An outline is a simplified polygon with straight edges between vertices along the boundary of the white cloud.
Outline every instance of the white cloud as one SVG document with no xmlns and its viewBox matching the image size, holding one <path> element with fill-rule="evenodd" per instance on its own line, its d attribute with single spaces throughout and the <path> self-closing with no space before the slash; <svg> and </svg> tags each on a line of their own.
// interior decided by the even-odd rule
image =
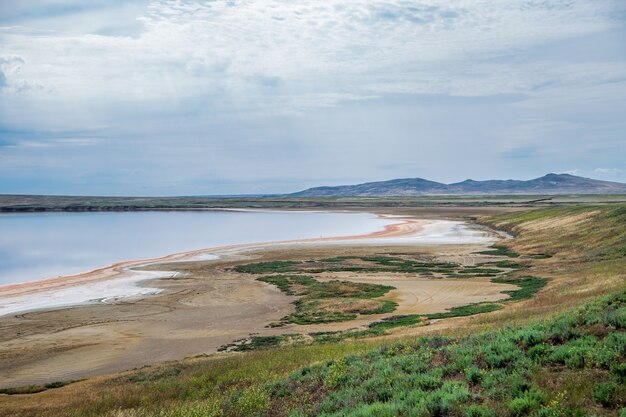
<svg viewBox="0 0 626 417">
<path fill-rule="evenodd" d="M 276 0 L 235 2 L 219 0 L 210 2 L 180 1 L 152 1 L 144 11 L 132 9 L 138 15 L 124 18 L 140 21 L 144 30 L 137 38 L 81 33 L 60 28 L 41 31 L 37 24 L 42 19 L 31 21 L 32 27 L 4 27 L 0 33 L 6 52 L 26 57 L 22 72 L 9 77 L 10 83 L 42 86 L 33 93 L 35 99 L 76 100 L 153 100 L 162 98 L 177 99 L 205 94 L 219 96 L 221 108 L 268 107 L 265 100 L 278 110 L 292 103 L 316 103 L 312 96 L 338 97 L 393 93 L 441 94 L 471 96 L 528 92 L 547 83 L 600 82 L 609 78 L 626 77 L 626 70 L 618 63 L 603 63 L 584 66 L 563 65 L 557 62 L 540 62 L 522 66 L 490 60 L 506 51 L 522 50 L 538 43 L 605 30 L 614 24 L 609 17 L 616 7 L 613 1 L 554 1 L 549 3 L 517 0 L 494 2 L 485 0 L 411 1 L 390 0 L 373 3 L 366 0 L 313 2 L 295 2 Z M 248 81 L 253 77 L 282 80 L 275 92 L 260 91 Z M 102 15 L 109 11 L 96 9 Z"/>
<path fill-rule="evenodd" d="M 0 176 L 13 185 L 11 166 L 28 165 L 29 175 L 50 164 L 123 175 L 137 166 L 163 183 L 165 175 L 180 183 L 194 179 L 218 178 L 224 181 L 255 178 L 277 183 L 290 178 L 376 178 L 390 173 L 388 166 L 396 166 L 393 176 L 420 175 L 444 181 L 491 175 L 491 170 L 500 170 L 507 177 L 531 177 L 576 166 L 586 173 L 599 166 L 616 167 L 623 145 L 626 70 L 623 39 L 626 2 L 613 0 L 324 0 L 291 0 L 137 1 L 126 2 L 62 0 L 34 0 L 30 2 L 3 2 L 0 17 L 0 160 Z M 73 132 L 72 138 L 97 136 L 99 142 L 61 142 L 64 132 Z M 618 44 L 604 50 L 603 38 Z M 210 192 L 190 188 L 187 192 Z"/>
<path fill-rule="evenodd" d="M 85 146 L 93 146 L 101 143 L 101 140 L 96 138 L 53 138 L 55 139 L 39 140 L 34 140 L 30 139 L 22 140 L 10 145 L 6 145 L 5 148 L 21 149 L 22 148 L 49 148 Z"/>
<path fill-rule="evenodd" d="M 579 169 L 569 169 L 571 170 L 567 170 L 563 171 L 563 173 L 573 175 L 579 175 L 581 174 L 581 170 Z"/>
<path fill-rule="evenodd" d="M 623 169 L 617 168 L 597 168 L 592 171 L 596 174 L 600 174 L 617 175 L 621 174 L 625 172 Z"/>
</svg>

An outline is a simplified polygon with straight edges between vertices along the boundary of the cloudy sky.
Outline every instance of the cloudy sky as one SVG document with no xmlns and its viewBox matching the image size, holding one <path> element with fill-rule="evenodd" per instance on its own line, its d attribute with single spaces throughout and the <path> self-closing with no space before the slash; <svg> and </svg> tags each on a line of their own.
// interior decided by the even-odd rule
<svg viewBox="0 0 626 417">
<path fill-rule="evenodd" d="M 589 177 L 626 182 L 626 0 L 307 0 L 117 1 L 99 0 L 0 0 L 0 193 L 143 195 L 175 195 L 291 192 L 311 186 L 341 184 L 405 177 L 421 177 L 444 182 L 472 179 L 529 179 L 551 172 L 567 172 Z"/>
</svg>

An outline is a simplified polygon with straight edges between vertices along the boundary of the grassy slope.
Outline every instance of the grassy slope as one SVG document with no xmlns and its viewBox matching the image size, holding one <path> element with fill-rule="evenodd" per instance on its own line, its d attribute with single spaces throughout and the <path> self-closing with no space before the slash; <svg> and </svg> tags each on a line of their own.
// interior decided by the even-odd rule
<svg viewBox="0 0 626 417">
<path fill-rule="evenodd" d="M 546 322 L 466 337 L 447 338 L 439 336 L 422 338 L 397 344 L 364 354 L 349 356 L 311 367 L 304 368 L 282 380 L 232 394 L 219 404 L 225 415 L 249 415 L 257 413 L 270 415 L 358 417 L 377 416 L 556 416 L 615 415 L 626 403 L 626 290 Z M 249 399 L 244 406 L 241 397 Z"/>
<path fill-rule="evenodd" d="M 507 230 L 517 237 L 509 244 L 515 251 L 525 255 L 542 254 L 555 255 L 546 259 L 535 259 L 532 271 L 535 275 L 553 279 L 545 290 L 532 300 L 514 305 L 497 316 L 481 319 L 484 324 L 497 324 L 503 321 L 526 322 L 536 319 L 548 317 L 594 299 L 598 296 L 623 289 L 626 281 L 626 204 L 605 206 L 585 206 L 545 209 L 502 215 L 481 219 L 481 222 L 495 228 Z"/>
<path fill-rule="evenodd" d="M 592 324 L 580 318 L 588 315 L 570 313 L 555 321 L 526 325 L 550 317 L 611 292 L 623 290 L 625 281 L 626 205 L 561 208 L 498 216 L 482 221 L 514 232 L 520 236 L 509 245 L 522 255 L 550 253 L 553 257 L 538 260 L 532 274 L 553 278 L 548 287 L 531 300 L 511 304 L 503 310 L 458 321 L 464 325 L 448 332 L 454 339 L 433 337 L 418 344 L 413 336 L 397 346 L 384 341 L 365 341 L 291 347 L 175 363 L 118 376 L 97 378 L 31 396 L 0 398 L 0 415 L 77 415 L 143 416 L 246 415 L 277 413 L 291 409 L 311 414 L 304 405 L 311 404 L 320 412 L 323 403 L 329 412 L 357 411 L 356 404 L 342 402 L 342 396 L 349 396 L 357 378 L 367 378 L 376 397 L 368 399 L 372 408 L 359 396 L 360 415 L 402 415 L 385 404 L 384 383 L 397 384 L 398 392 L 406 392 L 407 378 L 393 376 L 395 367 L 415 367 L 414 371 L 403 373 L 419 381 L 423 396 L 411 400 L 429 412 L 429 407 L 449 407 L 449 413 L 470 411 L 476 415 L 491 415 L 482 405 L 504 415 L 524 415 L 524 409 L 536 414 L 543 407 L 542 415 L 567 415 L 558 410 L 565 408 L 584 410 L 579 415 L 618 415 L 623 386 L 617 379 L 622 371 L 610 368 L 612 363 L 623 363 L 623 299 L 612 314 L 606 300 L 591 307 L 599 318 Z M 536 359 L 523 339 L 536 340 L 542 345 Z M 498 360 L 476 356 L 481 348 L 488 355 L 509 355 L 500 367 Z M 360 363 L 373 373 L 349 372 L 351 364 Z M 306 377 L 309 373 L 311 381 L 321 377 L 323 389 L 311 389 Z M 570 334 L 569 339 L 553 339 L 555 326 Z M 432 357 L 427 361 L 420 347 L 423 343 L 430 347 Z M 499 384 L 510 388 L 501 395 L 489 390 Z M 606 360 L 593 355 L 613 349 Z M 535 364 L 548 360 L 550 366 L 543 370 Z M 483 386 L 482 379 L 489 373 L 488 380 L 499 381 Z M 490 329 L 489 333 L 467 336 L 481 329 Z M 328 361 L 309 369 L 301 366 Z M 511 323 L 523 324 L 522 328 L 509 328 Z M 612 385 L 597 385 L 601 379 Z M 478 405 L 472 409 L 464 406 L 470 403 Z M 611 358 L 616 349 L 621 356 Z M 381 345 L 387 347 L 368 353 Z"/>
</svg>

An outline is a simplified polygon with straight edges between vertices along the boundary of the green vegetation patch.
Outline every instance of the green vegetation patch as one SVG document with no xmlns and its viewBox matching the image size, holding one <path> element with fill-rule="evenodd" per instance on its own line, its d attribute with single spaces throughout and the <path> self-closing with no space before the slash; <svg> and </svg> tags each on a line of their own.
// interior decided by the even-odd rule
<svg viewBox="0 0 626 417">
<path fill-rule="evenodd" d="M 505 294 L 509 294 L 510 298 L 506 301 L 516 301 L 531 298 L 549 282 L 549 279 L 530 276 L 522 276 L 520 277 L 509 276 L 505 277 L 501 277 L 490 279 L 493 283 L 512 284 L 520 287 L 518 290 L 504 291 Z"/>
<path fill-rule="evenodd" d="M 302 263 L 298 261 L 272 261 L 270 262 L 264 262 L 241 265 L 239 265 L 234 268 L 237 272 L 255 274 L 277 273 L 290 272 L 294 272 L 298 270 L 293 267 Z"/>
<path fill-rule="evenodd" d="M 500 245 L 494 245 L 492 250 L 476 252 L 479 254 L 497 256 L 504 256 L 512 258 L 516 258 L 520 256 L 519 253 L 512 251 L 509 247 Z"/>
<path fill-rule="evenodd" d="M 295 333 L 266 336 L 260 336 L 256 335 L 245 339 L 241 339 L 229 344 L 221 346 L 217 351 L 249 351 L 261 349 L 272 348 L 288 345 L 299 344 L 303 343 L 305 340 L 303 335 Z"/>
<path fill-rule="evenodd" d="M 501 261 L 488 262 L 477 264 L 480 266 L 491 266 L 499 268 L 514 269 L 525 269 L 530 267 L 531 266 L 525 263 L 514 262 L 507 260 L 503 260 Z"/>
<path fill-rule="evenodd" d="M 421 315 L 413 314 L 415 315 L 401 315 L 388 317 L 376 322 L 372 323 L 368 326 L 371 329 L 381 330 L 384 331 L 399 327 L 410 326 L 420 324 L 423 320 Z"/>
<path fill-rule="evenodd" d="M 420 315 L 399 315 L 385 318 L 381 320 L 369 324 L 365 329 L 341 331 L 313 332 L 309 334 L 313 341 L 321 343 L 334 343 L 349 339 L 357 339 L 385 335 L 387 331 L 399 327 L 404 327 L 416 325 L 423 323 L 423 317 Z"/>
<path fill-rule="evenodd" d="M 18 387 L 8 388 L 4 388 L 0 389 L 0 394 L 9 395 L 16 395 L 33 394 L 45 391 L 49 389 L 53 389 L 62 387 L 77 381 L 56 381 L 41 385 L 33 385 Z"/>
<path fill-rule="evenodd" d="M 451 309 L 447 312 L 430 314 L 424 315 L 429 319 L 433 320 L 438 319 L 442 319 L 454 317 L 460 317 L 483 313 L 491 312 L 502 309 L 504 307 L 500 304 L 494 303 L 479 303 L 475 304 L 471 304 L 466 306 L 456 307 Z"/>
<path fill-rule="evenodd" d="M 174 367 L 154 368 L 149 367 L 145 370 L 137 372 L 128 377 L 129 381 L 138 383 L 142 384 L 146 384 L 155 381 L 163 381 L 172 380 L 179 376 L 184 370 L 184 366 L 178 366 Z"/>
<path fill-rule="evenodd" d="M 536 253 L 527 255 L 526 256 L 532 259 L 548 259 L 553 257 L 553 255 L 552 254 L 544 253 Z"/>
<path fill-rule="evenodd" d="M 273 275 L 258 278 L 257 280 L 275 285 L 283 292 L 290 295 L 301 296 L 301 298 L 295 301 L 296 311 L 285 317 L 278 323 L 272 323 L 272 327 L 293 323 L 298 324 L 313 324 L 343 321 L 355 319 L 358 314 L 379 314 L 393 312 L 397 306 L 396 302 L 385 300 L 374 300 L 395 288 L 391 286 L 335 280 L 324 282 L 319 281 L 310 276 L 300 275 Z"/>
<path fill-rule="evenodd" d="M 504 272 L 501 268 L 522 268 L 527 266 L 523 264 L 502 262 L 484 263 L 477 266 L 463 266 L 459 264 L 450 262 L 422 261 L 392 256 L 339 256 L 339 257 L 302 261 L 281 261 L 263 262 L 241 265 L 234 268 L 237 272 L 255 274 L 272 274 L 307 273 L 313 274 L 338 272 L 373 273 L 381 272 L 423 274 L 427 276 L 433 276 L 433 274 L 440 274 L 447 277 L 458 277 L 463 278 L 496 276 Z"/>
</svg>

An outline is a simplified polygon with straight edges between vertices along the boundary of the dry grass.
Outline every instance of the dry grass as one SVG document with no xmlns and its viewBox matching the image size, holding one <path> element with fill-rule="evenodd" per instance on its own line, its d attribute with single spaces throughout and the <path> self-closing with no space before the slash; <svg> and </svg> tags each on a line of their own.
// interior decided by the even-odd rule
<svg viewBox="0 0 626 417">
<path fill-rule="evenodd" d="M 358 313 L 363 310 L 372 310 L 380 308 L 382 306 L 382 302 L 375 300 L 352 298 L 335 298 L 331 299 L 323 299 L 319 300 L 318 308 L 324 311 L 346 313 Z"/>
</svg>

